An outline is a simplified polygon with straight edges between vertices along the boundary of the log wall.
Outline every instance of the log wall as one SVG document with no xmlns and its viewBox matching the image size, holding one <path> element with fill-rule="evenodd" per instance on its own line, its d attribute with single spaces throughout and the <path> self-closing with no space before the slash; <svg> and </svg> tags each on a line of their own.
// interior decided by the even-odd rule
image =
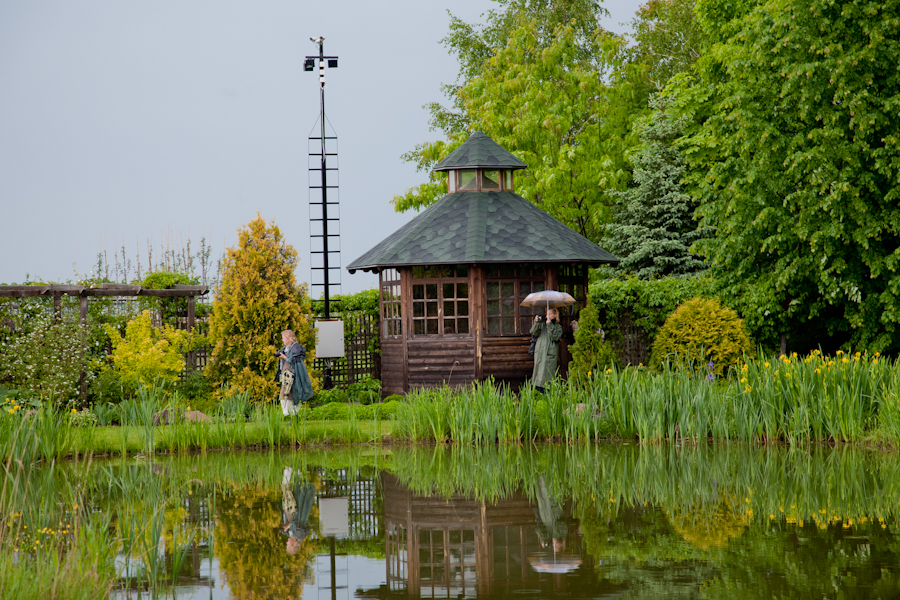
<svg viewBox="0 0 900 600">
<path fill-rule="evenodd" d="M 532 373 L 534 364 L 533 357 L 527 353 L 532 338 L 528 337 L 485 337 L 482 341 L 482 365 L 484 378 L 493 376 L 496 381 L 503 381 L 508 383 L 516 390 Z"/>
<path fill-rule="evenodd" d="M 446 383 L 450 385 L 462 385 L 475 381 L 475 342 L 474 338 L 433 340 L 427 339 L 408 339 L 408 375 L 410 387 L 438 387 Z"/>
<path fill-rule="evenodd" d="M 385 396 L 393 394 L 404 394 L 406 390 L 406 378 L 404 366 L 405 362 L 403 354 L 403 344 L 402 340 L 393 338 L 382 338 L 381 343 L 381 360 L 382 392 Z"/>
</svg>

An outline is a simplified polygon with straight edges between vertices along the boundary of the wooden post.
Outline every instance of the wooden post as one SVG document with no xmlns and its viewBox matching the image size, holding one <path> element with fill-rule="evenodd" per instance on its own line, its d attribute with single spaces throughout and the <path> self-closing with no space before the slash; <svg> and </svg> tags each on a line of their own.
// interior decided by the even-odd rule
<svg viewBox="0 0 900 600">
<path fill-rule="evenodd" d="M 470 267 L 470 281 L 469 285 L 470 303 L 470 315 L 471 323 L 474 328 L 475 348 L 475 380 L 480 382 L 483 378 L 483 338 L 485 323 L 485 315 L 484 304 L 485 294 L 484 271 L 483 267 L 479 265 Z"/>
<path fill-rule="evenodd" d="M 195 297 L 191 294 L 188 298 L 187 319 L 187 329 L 189 333 L 192 333 L 195 323 Z M 191 369 L 196 369 L 196 353 L 192 349 L 187 356 L 187 362 Z"/>
<path fill-rule="evenodd" d="M 54 308 L 55 320 L 57 321 L 61 320 L 61 294 L 57 293 L 53 295 Z"/>
<path fill-rule="evenodd" d="M 81 294 L 80 299 L 80 318 L 83 325 L 87 323 L 88 305 L 88 301 L 87 296 Z"/>
<path fill-rule="evenodd" d="M 84 337 L 86 329 L 87 317 L 87 296 L 81 295 L 79 300 L 80 304 L 80 318 L 83 328 L 81 333 L 82 337 L 82 352 L 84 345 Z M 86 399 L 88 389 L 86 373 L 83 367 L 79 377 L 79 383 L 80 395 L 82 399 Z M 60 298 L 57 295 L 55 299 Z"/>
<path fill-rule="evenodd" d="M 558 290 L 558 269 L 556 265 L 548 265 L 546 272 L 546 289 L 551 290 Z"/>
<path fill-rule="evenodd" d="M 412 328 L 412 271 L 411 267 L 400 267 L 401 285 L 401 329 L 403 368 L 403 389 L 404 393 L 409 392 L 409 363 L 408 340 L 411 334 Z"/>
<path fill-rule="evenodd" d="M 187 329 L 189 333 L 192 332 L 195 322 L 195 296 L 191 295 L 188 297 L 187 320 Z"/>
</svg>

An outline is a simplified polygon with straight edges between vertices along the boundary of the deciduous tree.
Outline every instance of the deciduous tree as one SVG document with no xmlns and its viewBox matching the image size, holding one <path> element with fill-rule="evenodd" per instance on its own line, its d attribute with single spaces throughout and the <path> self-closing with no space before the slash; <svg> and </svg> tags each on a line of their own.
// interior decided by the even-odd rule
<svg viewBox="0 0 900 600">
<path fill-rule="evenodd" d="M 578 33 L 573 26 L 559 26 L 550 45 L 542 41 L 543 30 L 537 21 L 519 21 L 519 27 L 512 31 L 506 45 L 485 62 L 478 76 L 465 83 L 458 91 L 459 104 L 473 127 L 483 131 L 530 166 L 516 178 L 516 192 L 588 238 L 598 241 L 608 217 L 608 208 L 613 202 L 608 191 L 622 188 L 630 176 L 623 150 L 632 143 L 628 126 L 631 115 L 641 111 L 642 99 L 626 86 L 612 86 L 605 82 L 612 74 L 623 47 L 623 40 L 602 32 L 595 34 L 594 42 L 603 52 L 602 60 L 582 61 Z M 430 182 L 393 199 L 397 211 L 428 206 L 447 192 L 443 174 L 433 174 Z M 420 168 L 429 168 L 467 138 L 468 131 L 451 134 L 451 142 L 436 142 L 422 146 L 405 157 L 419 163 Z"/>
<path fill-rule="evenodd" d="M 756 6 L 739 2 L 726 11 L 723 3 L 706 0 L 698 3 L 698 20 L 719 41 L 697 64 L 698 88 L 709 117 L 686 139 L 692 182 L 702 202 L 703 223 L 715 227 L 718 235 L 701 244 L 725 290 L 738 300 L 752 329 L 773 335 L 813 327 L 852 335 L 851 344 L 881 351 L 900 348 L 900 189 L 900 71 L 900 0 L 835 2 L 828 0 L 771 0 Z"/>
</svg>

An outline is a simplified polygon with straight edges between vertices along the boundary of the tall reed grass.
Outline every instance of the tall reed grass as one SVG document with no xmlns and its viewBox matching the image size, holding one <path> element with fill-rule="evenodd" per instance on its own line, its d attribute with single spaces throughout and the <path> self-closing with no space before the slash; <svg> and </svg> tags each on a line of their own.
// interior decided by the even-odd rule
<svg viewBox="0 0 900 600">
<path fill-rule="evenodd" d="M 527 384 L 517 394 L 490 381 L 465 387 L 418 390 L 408 393 L 406 405 L 397 413 L 394 434 L 402 439 L 470 444 L 560 440 L 570 442 L 614 438 L 658 442 L 664 440 L 695 443 L 707 440 L 802 444 L 828 441 L 837 443 L 871 441 L 900 445 L 900 363 L 864 353 L 825 356 L 816 351 L 806 356 L 756 357 L 749 359 L 727 377 L 718 380 L 706 370 L 700 373 L 666 364 L 659 373 L 634 368 L 589 372 L 588 376 L 550 385 L 543 395 Z"/>
</svg>

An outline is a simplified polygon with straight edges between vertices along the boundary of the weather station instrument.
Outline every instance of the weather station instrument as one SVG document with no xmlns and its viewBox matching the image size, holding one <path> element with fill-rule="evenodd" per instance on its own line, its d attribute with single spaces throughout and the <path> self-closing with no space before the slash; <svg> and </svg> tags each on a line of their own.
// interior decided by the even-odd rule
<svg viewBox="0 0 900 600">
<path fill-rule="evenodd" d="M 321 290 L 324 303 L 323 315 L 316 320 L 317 338 L 316 357 L 324 359 L 326 364 L 324 386 L 327 390 L 332 387 L 331 367 L 334 359 L 344 357 L 344 335 L 343 320 L 332 319 L 330 300 L 333 292 L 340 293 L 340 236 L 339 219 L 340 215 L 337 149 L 337 136 L 332 131 L 329 135 L 326 131 L 325 98 L 325 69 L 338 67 L 338 57 L 324 55 L 324 36 L 309 39 L 318 46 L 319 54 L 305 57 L 304 71 L 314 72 L 317 60 L 319 71 L 320 112 L 317 126 L 309 134 L 309 179 L 311 290 Z"/>
</svg>

